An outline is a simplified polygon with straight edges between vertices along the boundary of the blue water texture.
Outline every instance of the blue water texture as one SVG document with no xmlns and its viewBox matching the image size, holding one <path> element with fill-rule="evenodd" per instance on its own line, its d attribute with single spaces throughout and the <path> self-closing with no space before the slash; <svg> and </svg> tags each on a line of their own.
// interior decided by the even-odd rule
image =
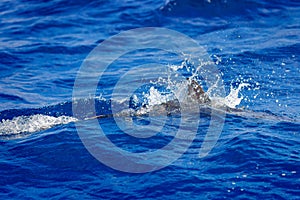
<svg viewBox="0 0 300 200">
<path fill-rule="evenodd" d="M 114 35 L 133 28 L 152 27 L 162 27 L 180 32 L 192 38 L 207 51 L 210 58 L 221 72 L 226 94 L 243 83 L 250 84 L 238 94 L 244 98 L 237 107 L 251 114 L 243 116 L 227 113 L 222 131 L 216 144 L 207 156 L 200 158 L 198 154 L 210 121 L 210 116 L 202 116 L 196 137 L 186 152 L 177 160 L 162 169 L 146 173 L 128 173 L 113 169 L 98 161 L 85 147 L 78 134 L 75 122 L 62 123 L 32 131 L 20 131 L 16 134 L 4 133 L 0 136 L 0 199 L 300 199 L 300 97 L 300 2 L 296 0 L 153 0 L 138 1 L 126 0 L 105 1 L 29 0 L 2 0 L 0 6 L 0 121 L 12 120 L 17 117 L 50 116 L 56 119 L 61 116 L 73 117 L 72 104 L 72 95 L 75 78 L 84 60 L 97 45 Z M 84 107 L 92 100 L 98 109 L 97 114 L 111 114 L 110 93 L 123 72 L 152 60 L 181 64 L 178 60 L 172 62 L 172 55 L 167 54 L 159 59 L 149 56 L 139 57 L 141 52 L 133 52 L 133 63 L 121 58 L 114 65 L 114 69 L 103 83 L 99 83 L 97 93 L 101 98 L 92 99 L 88 97 L 77 100 Z M 98 121 L 108 135 L 109 139 L 119 147 L 135 152 L 159 149 L 171 141 L 173 137 L 160 135 L 147 139 L 139 139 L 127 136 L 120 131 L 113 118 L 104 118 Z M 174 124 L 179 116 L 172 116 L 164 127 L 164 131 L 169 132 L 179 127 Z M 19 122 L 6 130 L 15 130 L 25 122 Z M 151 85 L 136 91 L 137 94 L 149 89 Z M 76 116 L 80 120 L 90 116 Z"/>
</svg>

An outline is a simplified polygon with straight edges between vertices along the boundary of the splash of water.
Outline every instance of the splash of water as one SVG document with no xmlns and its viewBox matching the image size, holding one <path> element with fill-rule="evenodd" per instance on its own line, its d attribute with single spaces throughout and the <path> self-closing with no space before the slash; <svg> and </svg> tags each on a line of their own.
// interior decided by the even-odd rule
<svg viewBox="0 0 300 200">
<path fill-rule="evenodd" d="M 7 120 L 3 119 L 0 123 L 0 136 L 16 134 L 25 133 L 30 133 L 37 132 L 43 130 L 48 129 L 57 125 L 70 123 L 71 122 L 76 122 L 77 120 L 76 118 L 68 116 L 63 116 L 55 117 L 46 115 L 38 114 L 37 115 L 27 116 L 22 116 L 14 117 L 14 118 L 10 120 L 6 119 Z"/>
<path fill-rule="evenodd" d="M 152 86 L 150 89 L 149 94 L 146 94 L 145 97 L 146 97 L 148 101 L 148 105 L 151 106 L 161 104 L 167 102 L 167 97 L 166 95 L 162 95 L 159 91 Z"/>
<path fill-rule="evenodd" d="M 210 98 L 212 101 L 211 107 L 222 108 L 226 107 L 235 108 L 240 104 L 243 99 L 245 99 L 241 92 L 245 87 L 249 87 L 251 85 L 248 83 L 240 83 L 238 87 L 236 88 L 235 88 L 231 85 L 230 89 L 230 93 L 225 97 L 217 97 L 213 94 L 215 90 L 218 90 L 219 82 L 223 80 L 218 76 L 215 83 L 210 86 L 207 90 L 206 93 Z M 184 68 L 189 72 L 193 72 L 189 78 L 191 79 L 196 78 L 197 80 L 198 73 L 201 69 L 202 66 L 212 63 L 200 63 L 196 68 L 194 71 L 190 68 L 194 68 L 195 67 L 188 64 L 190 60 L 186 59 L 185 61 L 180 64 L 182 65 L 177 66 L 173 65 L 169 67 L 175 73 Z M 172 86 L 175 86 L 177 92 L 176 96 L 186 96 L 187 94 L 184 89 L 184 88 L 188 87 L 186 83 L 177 83 L 171 82 Z"/>
<path fill-rule="evenodd" d="M 233 88 L 233 87 L 231 84 L 230 92 L 224 99 L 224 101 L 223 101 L 225 105 L 231 108 L 235 108 L 240 104 L 244 97 L 240 92 L 244 87 L 247 87 L 251 85 L 247 83 L 241 83 L 237 88 Z"/>
</svg>

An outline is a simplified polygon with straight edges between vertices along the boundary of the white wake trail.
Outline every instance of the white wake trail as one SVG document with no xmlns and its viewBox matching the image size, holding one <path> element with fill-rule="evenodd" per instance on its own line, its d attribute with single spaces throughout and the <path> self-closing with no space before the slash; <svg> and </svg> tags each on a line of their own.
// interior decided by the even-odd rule
<svg viewBox="0 0 300 200">
<path fill-rule="evenodd" d="M 45 115 L 39 114 L 35 114 L 37 115 L 25 116 L 21 116 L 15 117 L 12 119 L 3 119 L 0 123 L 0 136 L 1 136 L 24 133 L 30 133 L 37 132 L 39 131 L 48 129 L 57 125 L 63 124 L 67 124 L 71 122 L 75 122 L 79 120 L 75 118 L 68 116 L 62 116 L 56 117 Z"/>
</svg>

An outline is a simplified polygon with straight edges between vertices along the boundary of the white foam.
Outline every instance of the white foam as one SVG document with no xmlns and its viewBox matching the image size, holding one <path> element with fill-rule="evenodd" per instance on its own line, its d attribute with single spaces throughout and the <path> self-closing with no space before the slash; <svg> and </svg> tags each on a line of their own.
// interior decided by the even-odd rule
<svg viewBox="0 0 300 200">
<path fill-rule="evenodd" d="M 25 133 L 31 133 L 36 132 L 50 128 L 57 125 L 64 124 L 77 121 L 78 119 L 68 116 L 63 116 L 55 117 L 46 115 L 38 114 L 36 115 L 26 116 L 22 116 L 14 117 L 14 118 L 10 120 L 6 119 L 2 119 L 2 122 L 0 122 L 0 136 L 7 135 Z"/>
<path fill-rule="evenodd" d="M 145 96 L 148 100 L 148 104 L 149 106 L 158 105 L 162 103 L 165 103 L 167 101 L 167 97 L 166 95 L 162 95 L 158 90 L 153 87 L 151 87 L 149 93 L 149 95 L 145 95 Z"/>
<path fill-rule="evenodd" d="M 236 106 L 238 106 L 243 99 L 244 98 L 242 94 L 241 95 L 240 92 L 244 87 L 250 86 L 249 85 L 251 84 L 246 83 L 243 83 L 239 84 L 238 88 L 236 88 L 236 89 L 231 86 L 230 92 L 224 99 L 224 104 L 229 107 L 232 108 L 236 108 Z M 239 93 L 240 95 L 239 97 Z"/>
</svg>

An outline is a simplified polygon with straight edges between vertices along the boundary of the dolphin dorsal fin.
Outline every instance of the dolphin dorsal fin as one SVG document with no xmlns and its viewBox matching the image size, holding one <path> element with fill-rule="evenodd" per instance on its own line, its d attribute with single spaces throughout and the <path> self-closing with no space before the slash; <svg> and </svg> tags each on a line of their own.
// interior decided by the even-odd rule
<svg viewBox="0 0 300 200">
<path fill-rule="evenodd" d="M 202 87 L 200 86 L 198 82 L 193 79 L 186 79 L 189 81 L 188 86 L 188 95 L 192 98 L 200 103 L 206 103 L 210 102 L 210 100 L 208 96 L 204 91 Z"/>
</svg>

